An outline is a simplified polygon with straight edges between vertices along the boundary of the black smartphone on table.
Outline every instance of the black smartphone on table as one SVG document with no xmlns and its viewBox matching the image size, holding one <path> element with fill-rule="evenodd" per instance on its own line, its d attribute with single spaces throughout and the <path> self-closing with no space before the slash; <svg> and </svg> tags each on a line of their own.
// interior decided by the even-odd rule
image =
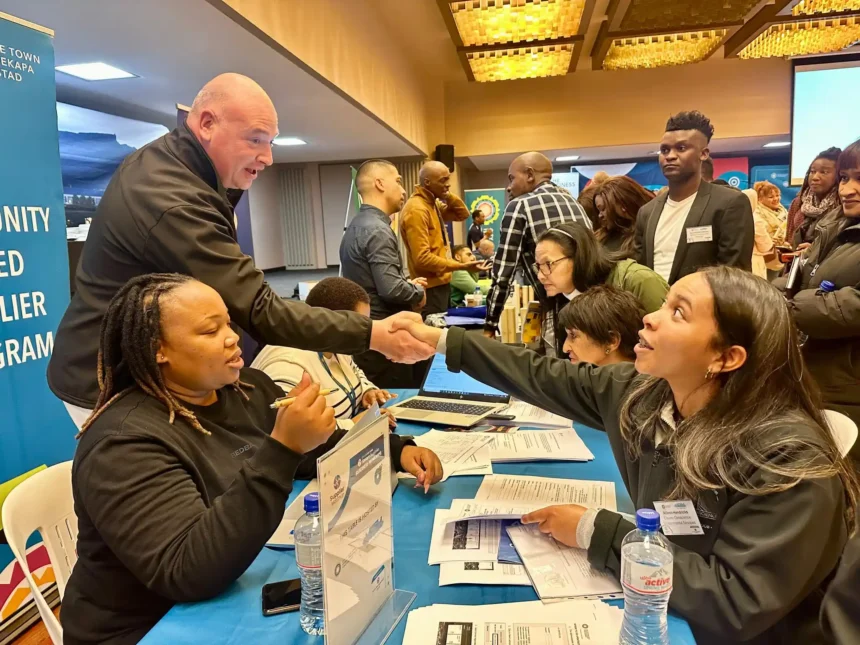
<svg viewBox="0 0 860 645">
<path fill-rule="evenodd" d="M 269 616 L 296 611 L 300 608 L 301 596 L 301 579 L 298 578 L 289 580 L 267 584 L 262 587 L 262 612 L 264 616 Z"/>
</svg>

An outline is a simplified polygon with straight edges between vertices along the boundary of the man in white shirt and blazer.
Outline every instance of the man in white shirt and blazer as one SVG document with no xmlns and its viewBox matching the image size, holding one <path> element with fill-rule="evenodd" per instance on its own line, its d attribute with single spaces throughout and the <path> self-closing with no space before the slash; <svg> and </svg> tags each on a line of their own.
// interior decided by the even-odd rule
<svg viewBox="0 0 860 645">
<path fill-rule="evenodd" d="M 707 266 L 718 265 L 734 266 L 750 271 L 754 238 L 754 222 L 750 202 L 740 190 L 709 183 L 702 178 L 702 163 L 710 157 L 709 144 L 715 130 L 706 116 L 696 111 L 680 113 L 670 118 L 660 145 L 659 163 L 669 185 L 668 191 L 642 207 L 639 212 L 636 227 L 636 260 L 663 276 L 670 285 L 685 276 Z"/>
</svg>

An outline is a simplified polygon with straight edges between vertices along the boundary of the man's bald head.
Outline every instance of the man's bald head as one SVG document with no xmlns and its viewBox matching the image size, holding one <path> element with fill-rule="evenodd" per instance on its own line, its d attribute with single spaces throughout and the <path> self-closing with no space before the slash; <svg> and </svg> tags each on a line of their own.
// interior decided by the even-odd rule
<svg viewBox="0 0 860 645">
<path fill-rule="evenodd" d="M 392 215 L 401 209 L 406 197 L 406 193 L 402 186 L 402 179 L 394 164 L 386 160 L 368 160 L 360 166 L 356 176 L 356 186 L 363 203 L 377 207 L 388 215 Z"/>
<path fill-rule="evenodd" d="M 195 97 L 187 121 L 187 125 L 208 154 L 223 185 L 227 188 L 248 189 L 259 172 L 272 163 L 271 145 L 278 132 L 278 119 L 273 103 L 262 87 L 249 77 L 233 73 L 226 73 L 218 76 L 207 83 Z"/>
<path fill-rule="evenodd" d="M 428 161 L 423 165 L 419 171 L 419 182 L 421 186 L 429 191 L 438 199 L 443 199 L 448 195 L 450 187 L 450 172 L 444 163 L 437 161 Z"/>
<path fill-rule="evenodd" d="M 507 189 L 511 197 L 517 197 L 530 192 L 542 183 L 551 179 L 553 169 L 551 160 L 540 152 L 528 152 L 519 156 L 511 163 L 508 173 L 509 184 Z"/>
<path fill-rule="evenodd" d="M 258 83 L 249 77 L 234 73 L 224 73 L 212 79 L 199 91 L 192 104 L 189 117 L 198 117 L 204 109 L 232 109 L 236 107 L 249 107 L 268 108 L 274 113 L 274 106 L 269 96 Z"/>
</svg>

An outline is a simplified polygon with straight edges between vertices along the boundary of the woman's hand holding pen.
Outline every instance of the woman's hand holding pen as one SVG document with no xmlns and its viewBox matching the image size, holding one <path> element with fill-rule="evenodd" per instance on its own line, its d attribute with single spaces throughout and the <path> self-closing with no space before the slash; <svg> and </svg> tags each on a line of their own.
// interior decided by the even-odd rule
<svg viewBox="0 0 860 645">
<path fill-rule="evenodd" d="M 295 399 L 291 405 L 279 409 L 271 437 L 300 455 L 311 451 L 326 442 L 336 427 L 334 409 L 328 406 L 325 397 L 321 395 L 319 385 L 313 383 L 306 372 L 298 385 L 287 395 Z"/>
</svg>

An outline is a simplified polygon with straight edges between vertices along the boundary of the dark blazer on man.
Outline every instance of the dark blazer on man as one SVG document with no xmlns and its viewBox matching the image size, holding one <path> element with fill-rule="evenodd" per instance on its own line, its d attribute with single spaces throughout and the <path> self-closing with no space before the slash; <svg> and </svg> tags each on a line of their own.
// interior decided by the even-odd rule
<svg viewBox="0 0 860 645">
<path fill-rule="evenodd" d="M 684 224 L 668 282 L 672 285 L 681 278 L 705 267 L 716 265 L 735 266 L 751 272 L 752 255 L 754 240 L 754 223 L 750 201 L 744 194 L 736 189 L 708 183 L 703 181 Z M 660 217 L 667 200 L 667 192 L 643 206 L 638 213 L 635 241 L 635 254 L 638 262 L 653 269 L 655 234 Z M 709 226 L 711 241 L 687 242 L 688 229 L 702 229 Z"/>
</svg>

